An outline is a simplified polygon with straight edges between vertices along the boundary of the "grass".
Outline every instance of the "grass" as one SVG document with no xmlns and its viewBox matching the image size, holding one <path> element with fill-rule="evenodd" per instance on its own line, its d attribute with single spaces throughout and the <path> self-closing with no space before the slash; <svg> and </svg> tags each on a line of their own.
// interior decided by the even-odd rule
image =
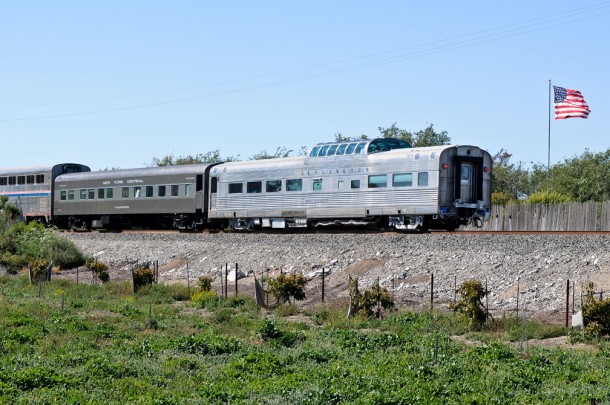
<svg viewBox="0 0 610 405">
<path fill-rule="evenodd" d="M 106 404 L 142 403 L 165 404 L 202 403 L 434 403 L 588 403 L 591 398 L 610 402 L 610 349 L 605 342 L 588 351 L 529 347 L 522 353 L 508 343 L 521 335 L 524 325 L 511 319 L 502 320 L 488 330 L 472 333 L 458 316 L 426 312 L 419 313 L 399 312 L 384 320 L 345 320 L 346 307 L 322 305 L 301 311 L 297 323 L 283 318 L 297 311 L 292 306 L 272 313 L 260 312 L 252 298 L 243 296 L 221 300 L 213 307 L 200 308 L 184 298 L 189 294 L 180 286 L 156 285 L 144 288 L 134 295 L 129 284 L 76 285 L 66 281 L 52 281 L 39 290 L 22 277 L 0 277 L 0 403 L 22 404 L 79 403 Z M 527 321 L 526 336 L 541 337 L 565 333 L 563 329 Z M 482 341 L 477 347 L 468 347 L 452 340 L 450 336 L 467 333 Z"/>
</svg>

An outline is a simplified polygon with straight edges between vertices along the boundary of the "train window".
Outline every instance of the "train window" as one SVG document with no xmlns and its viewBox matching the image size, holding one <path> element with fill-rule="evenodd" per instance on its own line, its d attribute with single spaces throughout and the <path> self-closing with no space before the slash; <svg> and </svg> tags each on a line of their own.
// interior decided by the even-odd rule
<svg viewBox="0 0 610 405">
<path fill-rule="evenodd" d="M 60 200 L 66 200 L 67 195 L 67 191 L 63 190 L 60 193 Z"/>
<path fill-rule="evenodd" d="M 351 180 L 351 189 L 359 189 L 360 187 L 360 180 Z"/>
<path fill-rule="evenodd" d="M 231 194 L 238 193 L 242 193 L 243 191 L 243 183 L 229 183 L 228 188 L 228 192 Z"/>
<path fill-rule="evenodd" d="M 146 186 L 145 191 L 145 196 L 149 198 L 154 196 L 154 187 L 152 186 Z"/>
<path fill-rule="evenodd" d="M 113 198 L 113 189 L 111 188 L 107 188 L 106 191 L 106 198 L 111 199 Z"/>
<path fill-rule="evenodd" d="M 422 172 L 418 173 L 418 186 L 427 186 L 428 184 L 428 172 Z"/>
<path fill-rule="evenodd" d="M 313 191 L 322 191 L 322 179 L 314 179 L 313 182 Z"/>
<path fill-rule="evenodd" d="M 105 195 L 105 189 L 101 188 L 103 189 L 98 189 L 98 199 L 104 199 Z"/>
<path fill-rule="evenodd" d="M 344 190 L 345 188 L 345 184 L 344 180 L 339 180 L 338 183 L 338 190 Z"/>
<path fill-rule="evenodd" d="M 129 196 L 129 187 L 123 187 L 122 190 L 122 198 L 129 198 L 130 194 Z"/>
<path fill-rule="evenodd" d="M 266 192 L 280 192 L 282 189 L 282 181 L 280 180 L 273 180 L 271 181 L 266 181 Z"/>
<path fill-rule="evenodd" d="M 33 175 L 27 175 L 26 180 L 27 184 L 34 184 L 35 182 L 35 176 Z"/>
<path fill-rule="evenodd" d="M 302 179 L 288 179 L 290 180 L 286 180 L 286 190 L 289 191 L 302 191 Z"/>
<path fill-rule="evenodd" d="M 158 196 L 161 197 L 165 197 L 166 195 L 166 186 L 159 186 L 158 189 Z"/>
<path fill-rule="evenodd" d="M 247 193 L 261 193 L 262 191 L 262 182 L 260 181 L 256 182 L 248 182 L 247 185 Z"/>
<path fill-rule="evenodd" d="M 137 186 L 139 187 L 133 187 L 134 193 L 134 198 L 141 198 L 142 194 L 141 193 L 141 187 Z"/>
<path fill-rule="evenodd" d="M 316 157 L 318 153 L 319 149 L 320 151 L 320 146 L 315 146 L 317 147 L 314 147 L 310 153 L 309 157 Z"/>
<path fill-rule="evenodd" d="M 464 184 L 468 184 L 468 183 L 470 179 L 470 167 L 468 166 L 463 165 L 462 167 L 461 165 L 461 182 Z"/>
<path fill-rule="evenodd" d="M 331 145 L 327 153 L 327 156 L 331 156 L 335 155 L 335 153 L 338 147 L 338 145 Z"/>
<path fill-rule="evenodd" d="M 25 183 L 25 176 L 17 176 L 17 184 L 20 185 L 24 185 Z"/>
<path fill-rule="evenodd" d="M 190 196 L 190 194 L 191 184 L 185 184 L 185 188 L 184 186 L 185 192 L 185 196 Z"/>
<path fill-rule="evenodd" d="M 366 144 L 366 142 L 360 142 L 355 149 L 355 154 L 363 154 L 364 152 L 364 148 Z"/>
<path fill-rule="evenodd" d="M 88 199 L 95 199 L 95 190 L 93 189 L 88 189 Z"/>
<path fill-rule="evenodd" d="M 36 184 L 43 184 L 44 182 L 44 174 L 37 174 L 35 180 Z"/>
<path fill-rule="evenodd" d="M 347 147 L 347 144 L 341 144 L 338 148 L 336 154 L 337 155 L 343 155 Z"/>
<path fill-rule="evenodd" d="M 347 148 L 345 154 L 352 154 L 354 151 L 357 145 L 357 143 L 350 143 Z"/>
<path fill-rule="evenodd" d="M 78 197 L 82 200 L 86 200 L 87 198 L 87 190 L 85 189 L 81 189 L 80 192 L 80 197 Z"/>
<path fill-rule="evenodd" d="M 15 176 L 12 176 L 8 177 L 8 184 L 11 185 L 15 185 L 16 183 L 16 178 Z"/>
<path fill-rule="evenodd" d="M 371 188 L 380 188 L 387 187 L 387 175 L 383 174 L 384 175 L 369 175 L 368 178 L 368 187 Z"/>
<path fill-rule="evenodd" d="M 172 197 L 177 197 L 179 193 L 179 185 L 171 185 L 171 189 L 170 192 Z"/>
<path fill-rule="evenodd" d="M 393 181 L 392 185 L 395 187 L 409 187 L 413 185 L 413 174 L 411 173 L 399 173 L 393 175 Z"/>
<path fill-rule="evenodd" d="M 320 157 L 326 156 L 329 146 L 330 145 L 325 145 L 324 147 L 323 145 L 318 154 L 319 158 Z"/>
<path fill-rule="evenodd" d="M 75 195 L 74 190 L 69 190 L 68 193 L 68 200 L 74 200 Z"/>
<path fill-rule="evenodd" d="M 4 186 L 7 185 L 7 177 L 0 177 L 0 186 Z"/>
</svg>

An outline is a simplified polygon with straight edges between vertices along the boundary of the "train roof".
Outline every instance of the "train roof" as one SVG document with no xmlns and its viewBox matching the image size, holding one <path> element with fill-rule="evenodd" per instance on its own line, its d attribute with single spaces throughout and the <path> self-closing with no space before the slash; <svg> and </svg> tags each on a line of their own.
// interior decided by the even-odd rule
<svg viewBox="0 0 610 405">
<path fill-rule="evenodd" d="M 56 164 L 41 165 L 29 166 L 18 167 L 4 168 L 0 168 L 0 176 L 15 175 L 19 174 L 34 173 L 39 173 L 50 172 L 54 168 L 58 166 L 72 165 L 85 166 L 81 164 L 77 163 L 60 163 Z"/>
<path fill-rule="evenodd" d="M 169 166 L 160 166 L 141 168 L 121 169 L 90 172 L 77 173 L 62 175 L 57 178 L 58 181 L 64 181 L 68 180 L 72 181 L 87 180 L 97 180 L 112 179 L 126 177 L 153 176 L 162 175 L 199 174 L 203 174 L 206 168 L 214 164 L 210 163 L 211 164 L 196 164 Z"/>
</svg>

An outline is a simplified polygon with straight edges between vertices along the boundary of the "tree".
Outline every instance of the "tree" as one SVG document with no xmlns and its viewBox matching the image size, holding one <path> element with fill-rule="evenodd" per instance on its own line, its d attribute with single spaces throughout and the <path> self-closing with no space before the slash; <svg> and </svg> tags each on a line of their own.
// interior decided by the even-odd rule
<svg viewBox="0 0 610 405">
<path fill-rule="evenodd" d="M 336 133 L 335 134 L 335 142 L 351 142 L 355 141 L 368 140 L 368 136 L 364 134 L 357 136 L 351 137 L 342 135 L 342 134 L 338 132 Z"/>
<path fill-rule="evenodd" d="M 502 149 L 492 157 L 492 199 L 494 203 L 505 203 L 512 200 L 517 200 L 520 195 L 528 195 L 533 192 L 530 182 L 530 173 L 524 166 L 522 162 L 515 164 L 510 161 L 512 156 L 508 151 Z"/>
<path fill-rule="evenodd" d="M 551 167 L 551 189 L 565 195 L 569 196 L 572 201 L 586 202 L 587 201 L 606 201 L 610 199 L 610 182 L 608 182 L 610 174 L 610 149 L 599 153 L 593 153 L 587 149 L 579 156 L 575 156 L 555 165 Z"/>
<path fill-rule="evenodd" d="M 180 156 L 176 157 L 172 154 L 166 155 L 161 158 L 153 157 L 152 162 L 152 166 L 168 166 L 192 164 L 199 164 L 214 163 L 235 161 L 239 161 L 239 156 L 230 156 L 222 157 L 219 150 L 215 150 L 204 153 L 193 155 Z"/>
<path fill-rule="evenodd" d="M 255 155 L 251 156 L 249 160 L 260 160 L 280 158 L 284 158 L 292 156 L 294 151 L 285 147 L 280 147 L 278 146 L 275 153 L 271 154 L 265 149 Z M 307 146 L 301 146 L 298 151 L 297 156 L 307 156 Z"/>
<path fill-rule="evenodd" d="M 8 226 L 15 222 L 20 213 L 19 208 L 14 204 L 9 202 L 8 196 L 0 196 L 0 234 Z"/>
<path fill-rule="evenodd" d="M 447 131 L 436 132 L 434 129 L 433 124 L 429 124 L 425 129 L 418 131 L 414 133 L 397 127 L 396 122 L 395 122 L 388 128 L 380 127 L 378 128 L 381 136 L 385 138 L 395 138 L 404 140 L 409 143 L 414 147 L 420 147 L 442 145 L 450 144 L 450 138 L 448 135 Z"/>
</svg>

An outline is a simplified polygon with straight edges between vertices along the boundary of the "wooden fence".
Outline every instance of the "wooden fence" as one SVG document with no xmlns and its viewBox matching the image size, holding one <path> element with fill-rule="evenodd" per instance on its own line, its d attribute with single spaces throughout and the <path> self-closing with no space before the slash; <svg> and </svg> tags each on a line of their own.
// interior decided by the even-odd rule
<svg viewBox="0 0 610 405">
<path fill-rule="evenodd" d="M 502 231 L 610 231 L 610 201 L 600 203 L 592 202 L 583 203 L 543 204 L 523 204 L 496 205 L 492 206 L 492 213 L 489 220 L 484 223 L 482 228 L 476 228 L 472 226 L 461 227 L 465 230 Z"/>
</svg>

